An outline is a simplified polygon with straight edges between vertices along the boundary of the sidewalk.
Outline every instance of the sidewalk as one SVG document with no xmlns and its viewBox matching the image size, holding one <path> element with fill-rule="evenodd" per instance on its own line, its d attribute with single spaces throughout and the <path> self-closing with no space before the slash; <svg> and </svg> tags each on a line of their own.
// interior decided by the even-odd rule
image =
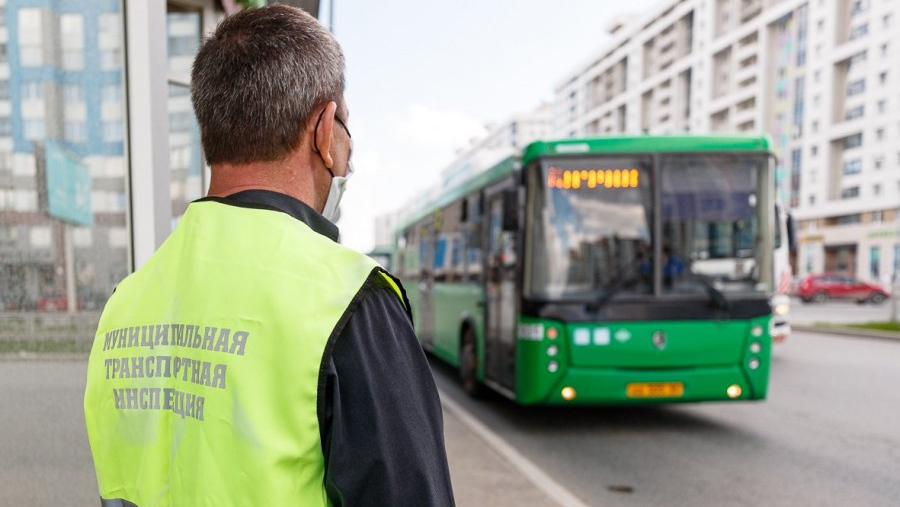
<svg viewBox="0 0 900 507">
<path fill-rule="evenodd" d="M 441 392 L 444 418 L 445 442 L 456 503 L 458 507 L 544 507 L 561 506 L 582 507 L 586 505 L 556 483 L 469 415 Z"/>
</svg>

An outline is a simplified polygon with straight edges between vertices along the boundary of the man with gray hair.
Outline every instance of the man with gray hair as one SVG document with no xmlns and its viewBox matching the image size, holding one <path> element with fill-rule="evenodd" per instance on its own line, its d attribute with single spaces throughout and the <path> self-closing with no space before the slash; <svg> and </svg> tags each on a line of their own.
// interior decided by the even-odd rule
<svg viewBox="0 0 900 507">
<path fill-rule="evenodd" d="M 85 418 L 103 506 L 296 505 L 448 506 L 454 503 L 444 445 L 441 406 L 429 367 L 412 329 L 408 300 L 399 282 L 365 256 L 340 245 L 334 220 L 349 173 L 352 144 L 344 95 L 344 58 L 336 41 L 312 16 L 292 7 L 275 5 L 242 11 L 225 19 L 199 50 L 192 73 L 192 98 L 211 175 L 209 196 L 191 203 L 173 233 L 144 266 L 121 282 L 103 311 L 90 358 L 85 399 Z"/>
</svg>

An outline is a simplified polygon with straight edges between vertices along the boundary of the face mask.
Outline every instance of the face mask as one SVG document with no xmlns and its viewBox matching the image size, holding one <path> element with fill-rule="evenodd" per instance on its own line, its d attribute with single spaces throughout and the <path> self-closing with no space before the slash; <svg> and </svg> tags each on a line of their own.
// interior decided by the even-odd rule
<svg viewBox="0 0 900 507">
<path fill-rule="evenodd" d="M 330 188 L 322 214 L 325 218 L 335 224 L 340 219 L 340 210 L 339 206 L 341 198 L 346 186 L 347 177 L 335 176 L 332 180 Z"/>
</svg>

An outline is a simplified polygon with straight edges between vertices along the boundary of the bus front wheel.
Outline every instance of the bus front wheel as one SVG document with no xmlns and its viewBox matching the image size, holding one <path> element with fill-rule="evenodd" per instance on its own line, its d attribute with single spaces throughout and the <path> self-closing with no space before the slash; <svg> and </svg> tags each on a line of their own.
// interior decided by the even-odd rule
<svg viewBox="0 0 900 507">
<path fill-rule="evenodd" d="M 484 392 L 484 386 L 478 381 L 478 362 L 475 333 L 471 327 L 466 327 L 462 334 L 460 345 L 459 373 L 462 386 L 468 395 L 476 398 L 481 396 Z"/>
</svg>

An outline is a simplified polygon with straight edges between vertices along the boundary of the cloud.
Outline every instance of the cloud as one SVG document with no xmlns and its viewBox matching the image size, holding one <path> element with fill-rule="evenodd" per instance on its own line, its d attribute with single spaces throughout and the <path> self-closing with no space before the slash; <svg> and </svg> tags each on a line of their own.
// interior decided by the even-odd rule
<svg viewBox="0 0 900 507">
<path fill-rule="evenodd" d="M 399 114 L 389 117 L 383 122 L 377 122 L 363 115 L 353 116 L 354 143 L 354 165 L 356 172 L 348 184 L 348 189 L 342 204 L 342 217 L 340 223 L 343 243 L 359 251 L 369 251 L 374 245 L 374 222 L 377 217 L 400 209 L 415 197 L 421 195 L 439 184 L 441 171 L 455 160 L 457 151 L 468 146 L 471 140 L 485 135 L 487 131 L 481 121 L 458 111 L 438 109 L 419 104 L 412 104 Z"/>
</svg>

